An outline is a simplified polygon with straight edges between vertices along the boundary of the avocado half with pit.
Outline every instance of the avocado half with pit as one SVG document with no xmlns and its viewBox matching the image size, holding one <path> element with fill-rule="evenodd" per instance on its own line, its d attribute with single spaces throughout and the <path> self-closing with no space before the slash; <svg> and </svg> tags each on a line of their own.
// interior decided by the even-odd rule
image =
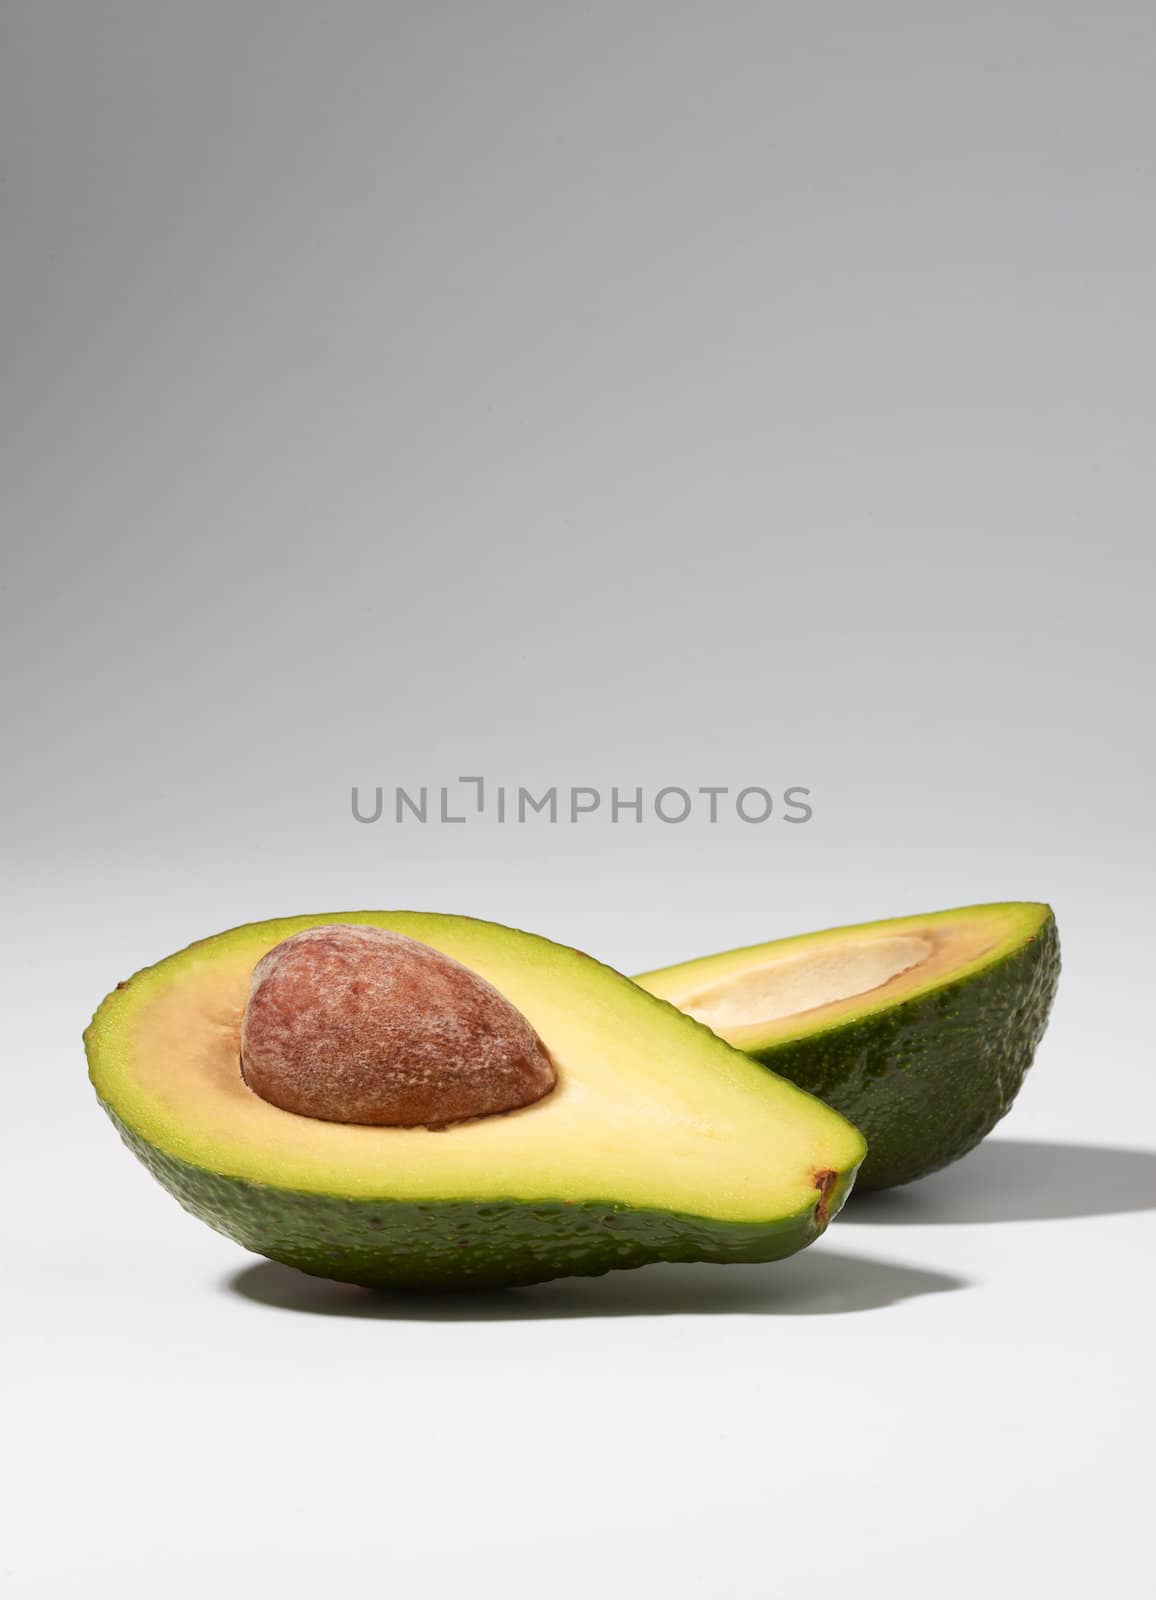
<svg viewBox="0 0 1156 1600">
<path fill-rule="evenodd" d="M 85 1037 L 92 1083 L 127 1144 L 185 1208 L 251 1250 L 314 1274 L 374 1287 L 446 1288 L 511 1285 L 665 1261 L 764 1262 L 791 1255 L 817 1237 L 843 1203 L 865 1151 L 861 1135 L 841 1116 L 620 975 L 575 950 L 499 925 L 458 916 L 401 912 L 362 912 L 258 922 L 201 941 L 139 973 L 104 999 Z M 442 1124 L 400 1126 L 338 1120 L 327 1095 L 345 1095 L 356 1116 L 430 1118 L 426 1102 L 376 1101 L 357 1071 L 357 1050 L 343 1039 L 341 1006 L 358 1004 L 360 977 L 325 944 L 339 924 L 346 945 L 360 933 L 394 935 L 448 959 L 514 1009 L 549 1058 L 551 1083 L 526 1092 L 532 1102 L 455 1121 L 466 1104 L 458 1099 Z M 312 943 L 338 964 L 325 969 L 322 997 L 330 1012 L 306 1017 L 283 980 L 279 951 Z M 430 1049 L 453 1053 L 456 1027 L 428 1004 L 415 1059 L 423 1072 Z M 492 1019 L 467 1042 L 495 1067 L 479 1074 L 499 1098 L 504 1091 Z M 305 1038 L 304 1076 L 278 1079 L 286 1040 Z M 413 1011 L 425 1005 L 415 983 L 390 992 Z M 469 1080 L 472 1056 L 458 1049 L 459 1086 Z M 416 1068 L 405 1081 L 410 1099 L 425 1080 Z M 322 1115 L 302 1114 L 299 1091 Z"/>
<path fill-rule="evenodd" d="M 1061 969 L 1056 919 L 1046 904 L 1001 902 L 832 929 L 720 953 L 643 974 L 635 982 L 704 1023 L 726 1040 L 839 1110 L 865 1134 L 869 1150 L 858 1179 L 859 1188 L 882 1188 L 905 1183 L 954 1162 L 976 1146 L 1010 1108 L 1045 1029 Z"/>
</svg>

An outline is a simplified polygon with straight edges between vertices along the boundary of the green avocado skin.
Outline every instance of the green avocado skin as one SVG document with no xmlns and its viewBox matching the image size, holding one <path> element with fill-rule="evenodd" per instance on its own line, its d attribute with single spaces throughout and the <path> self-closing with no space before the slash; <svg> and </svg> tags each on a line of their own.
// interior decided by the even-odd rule
<svg viewBox="0 0 1156 1600">
<path fill-rule="evenodd" d="M 869 1148 L 857 1180 L 857 1190 L 880 1189 L 911 1182 L 957 1160 L 980 1143 L 1011 1107 L 1046 1027 L 1060 972 L 1060 945 L 1055 920 L 1050 914 L 1034 937 L 1004 959 L 983 971 L 865 1019 L 761 1051 L 748 1047 L 748 1053 L 837 1109 L 863 1132 Z"/>
<path fill-rule="evenodd" d="M 657 1262 L 764 1263 L 787 1257 L 811 1243 L 840 1209 L 854 1180 L 854 1171 L 843 1173 L 822 1200 L 793 1216 L 768 1223 L 738 1223 L 603 1202 L 454 1201 L 421 1203 L 341 1198 L 282 1189 L 204 1170 L 161 1151 L 132 1131 L 105 1105 L 126 1144 L 185 1209 L 253 1252 L 317 1276 L 379 1289 L 458 1290 L 523 1286 L 563 1276 L 593 1276 Z"/>
</svg>

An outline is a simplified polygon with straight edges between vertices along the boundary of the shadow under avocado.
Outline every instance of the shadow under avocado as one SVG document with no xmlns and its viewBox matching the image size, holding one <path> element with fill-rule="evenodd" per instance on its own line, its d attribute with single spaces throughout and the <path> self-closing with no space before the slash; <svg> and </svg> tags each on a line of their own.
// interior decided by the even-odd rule
<svg viewBox="0 0 1156 1600">
<path fill-rule="evenodd" d="M 839 1315 L 879 1309 L 909 1298 L 967 1287 L 966 1280 L 944 1273 L 839 1253 L 820 1246 L 784 1262 L 764 1266 L 656 1265 L 597 1278 L 565 1278 L 529 1288 L 461 1294 L 421 1294 L 372 1291 L 313 1277 L 270 1261 L 247 1266 L 224 1282 L 226 1292 L 260 1305 L 314 1315 L 427 1322 L 472 1322 L 692 1314 Z"/>
<path fill-rule="evenodd" d="M 947 1225 L 1103 1216 L 1156 1209 L 1156 1152 L 1089 1145 L 990 1139 L 956 1165 L 906 1187 L 877 1192 L 854 1191 L 839 1218 L 840 1223 Z"/>
</svg>

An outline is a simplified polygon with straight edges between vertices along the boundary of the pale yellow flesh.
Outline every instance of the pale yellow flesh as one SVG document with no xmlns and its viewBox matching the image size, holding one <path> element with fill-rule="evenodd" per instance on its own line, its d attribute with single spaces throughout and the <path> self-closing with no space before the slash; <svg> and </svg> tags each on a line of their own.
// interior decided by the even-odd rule
<svg viewBox="0 0 1156 1600">
<path fill-rule="evenodd" d="M 892 1003 L 978 968 L 1022 934 L 1023 906 L 993 906 L 831 930 L 726 953 L 640 976 L 636 982 L 700 1021 L 739 1048 L 759 1048 Z"/>
<path fill-rule="evenodd" d="M 503 930 L 504 938 L 477 933 L 490 925 L 398 913 L 301 918 L 235 930 L 143 973 L 103 1008 L 92 1031 L 100 1037 L 98 1090 L 122 1119 L 168 1153 L 208 1169 L 312 1192 L 412 1199 L 475 1196 L 601 1198 L 737 1219 L 787 1215 L 814 1203 L 816 1170 L 852 1167 L 862 1154 L 856 1132 L 827 1108 L 706 1035 L 620 977 L 573 951 Z M 281 938 L 326 920 L 367 921 L 421 938 L 482 974 L 522 1011 L 549 1047 L 559 1070 L 558 1088 L 535 1106 L 438 1131 L 350 1126 L 295 1116 L 258 1099 L 241 1079 L 238 1061 L 239 1030 L 253 966 Z"/>
<path fill-rule="evenodd" d="M 934 949 L 929 941 L 915 935 L 865 940 L 808 956 L 791 955 L 713 983 L 680 1003 L 680 1008 L 722 1035 L 741 1027 L 764 1027 L 775 1021 L 808 1011 L 834 1006 L 877 990 L 930 959 Z"/>
</svg>

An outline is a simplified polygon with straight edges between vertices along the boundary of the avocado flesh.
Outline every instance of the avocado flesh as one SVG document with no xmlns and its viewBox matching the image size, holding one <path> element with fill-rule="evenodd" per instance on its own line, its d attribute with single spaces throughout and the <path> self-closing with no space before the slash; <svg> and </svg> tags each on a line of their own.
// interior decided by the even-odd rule
<svg viewBox="0 0 1156 1600">
<path fill-rule="evenodd" d="M 204 940 L 140 973 L 104 999 L 85 1037 L 96 1092 L 130 1147 L 186 1208 L 253 1251 L 312 1273 L 374 1287 L 448 1288 L 521 1284 L 661 1261 L 762 1262 L 789 1255 L 814 1240 L 844 1201 L 865 1148 L 858 1132 L 825 1105 L 758 1067 L 709 1031 L 583 954 L 532 935 L 469 918 L 405 912 L 362 912 L 262 921 Z M 437 1130 L 347 1125 L 294 1115 L 257 1098 L 240 1078 L 239 1035 L 252 969 L 267 951 L 296 932 L 327 922 L 360 922 L 406 934 L 450 955 L 485 978 L 524 1014 L 550 1051 L 560 1076 L 555 1091 L 531 1107 Z"/>
<path fill-rule="evenodd" d="M 864 1132 L 869 1149 L 857 1181 L 860 1189 L 901 1185 L 951 1163 L 975 1147 L 1010 1108 L 1045 1029 L 1060 970 L 1058 934 L 1050 907 L 1034 903 L 999 903 L 833 929 L 717 954 L 640 975 L 635 982 L 711 1027 L 720 1036 L 839 1110 Z"/>
</svg>

